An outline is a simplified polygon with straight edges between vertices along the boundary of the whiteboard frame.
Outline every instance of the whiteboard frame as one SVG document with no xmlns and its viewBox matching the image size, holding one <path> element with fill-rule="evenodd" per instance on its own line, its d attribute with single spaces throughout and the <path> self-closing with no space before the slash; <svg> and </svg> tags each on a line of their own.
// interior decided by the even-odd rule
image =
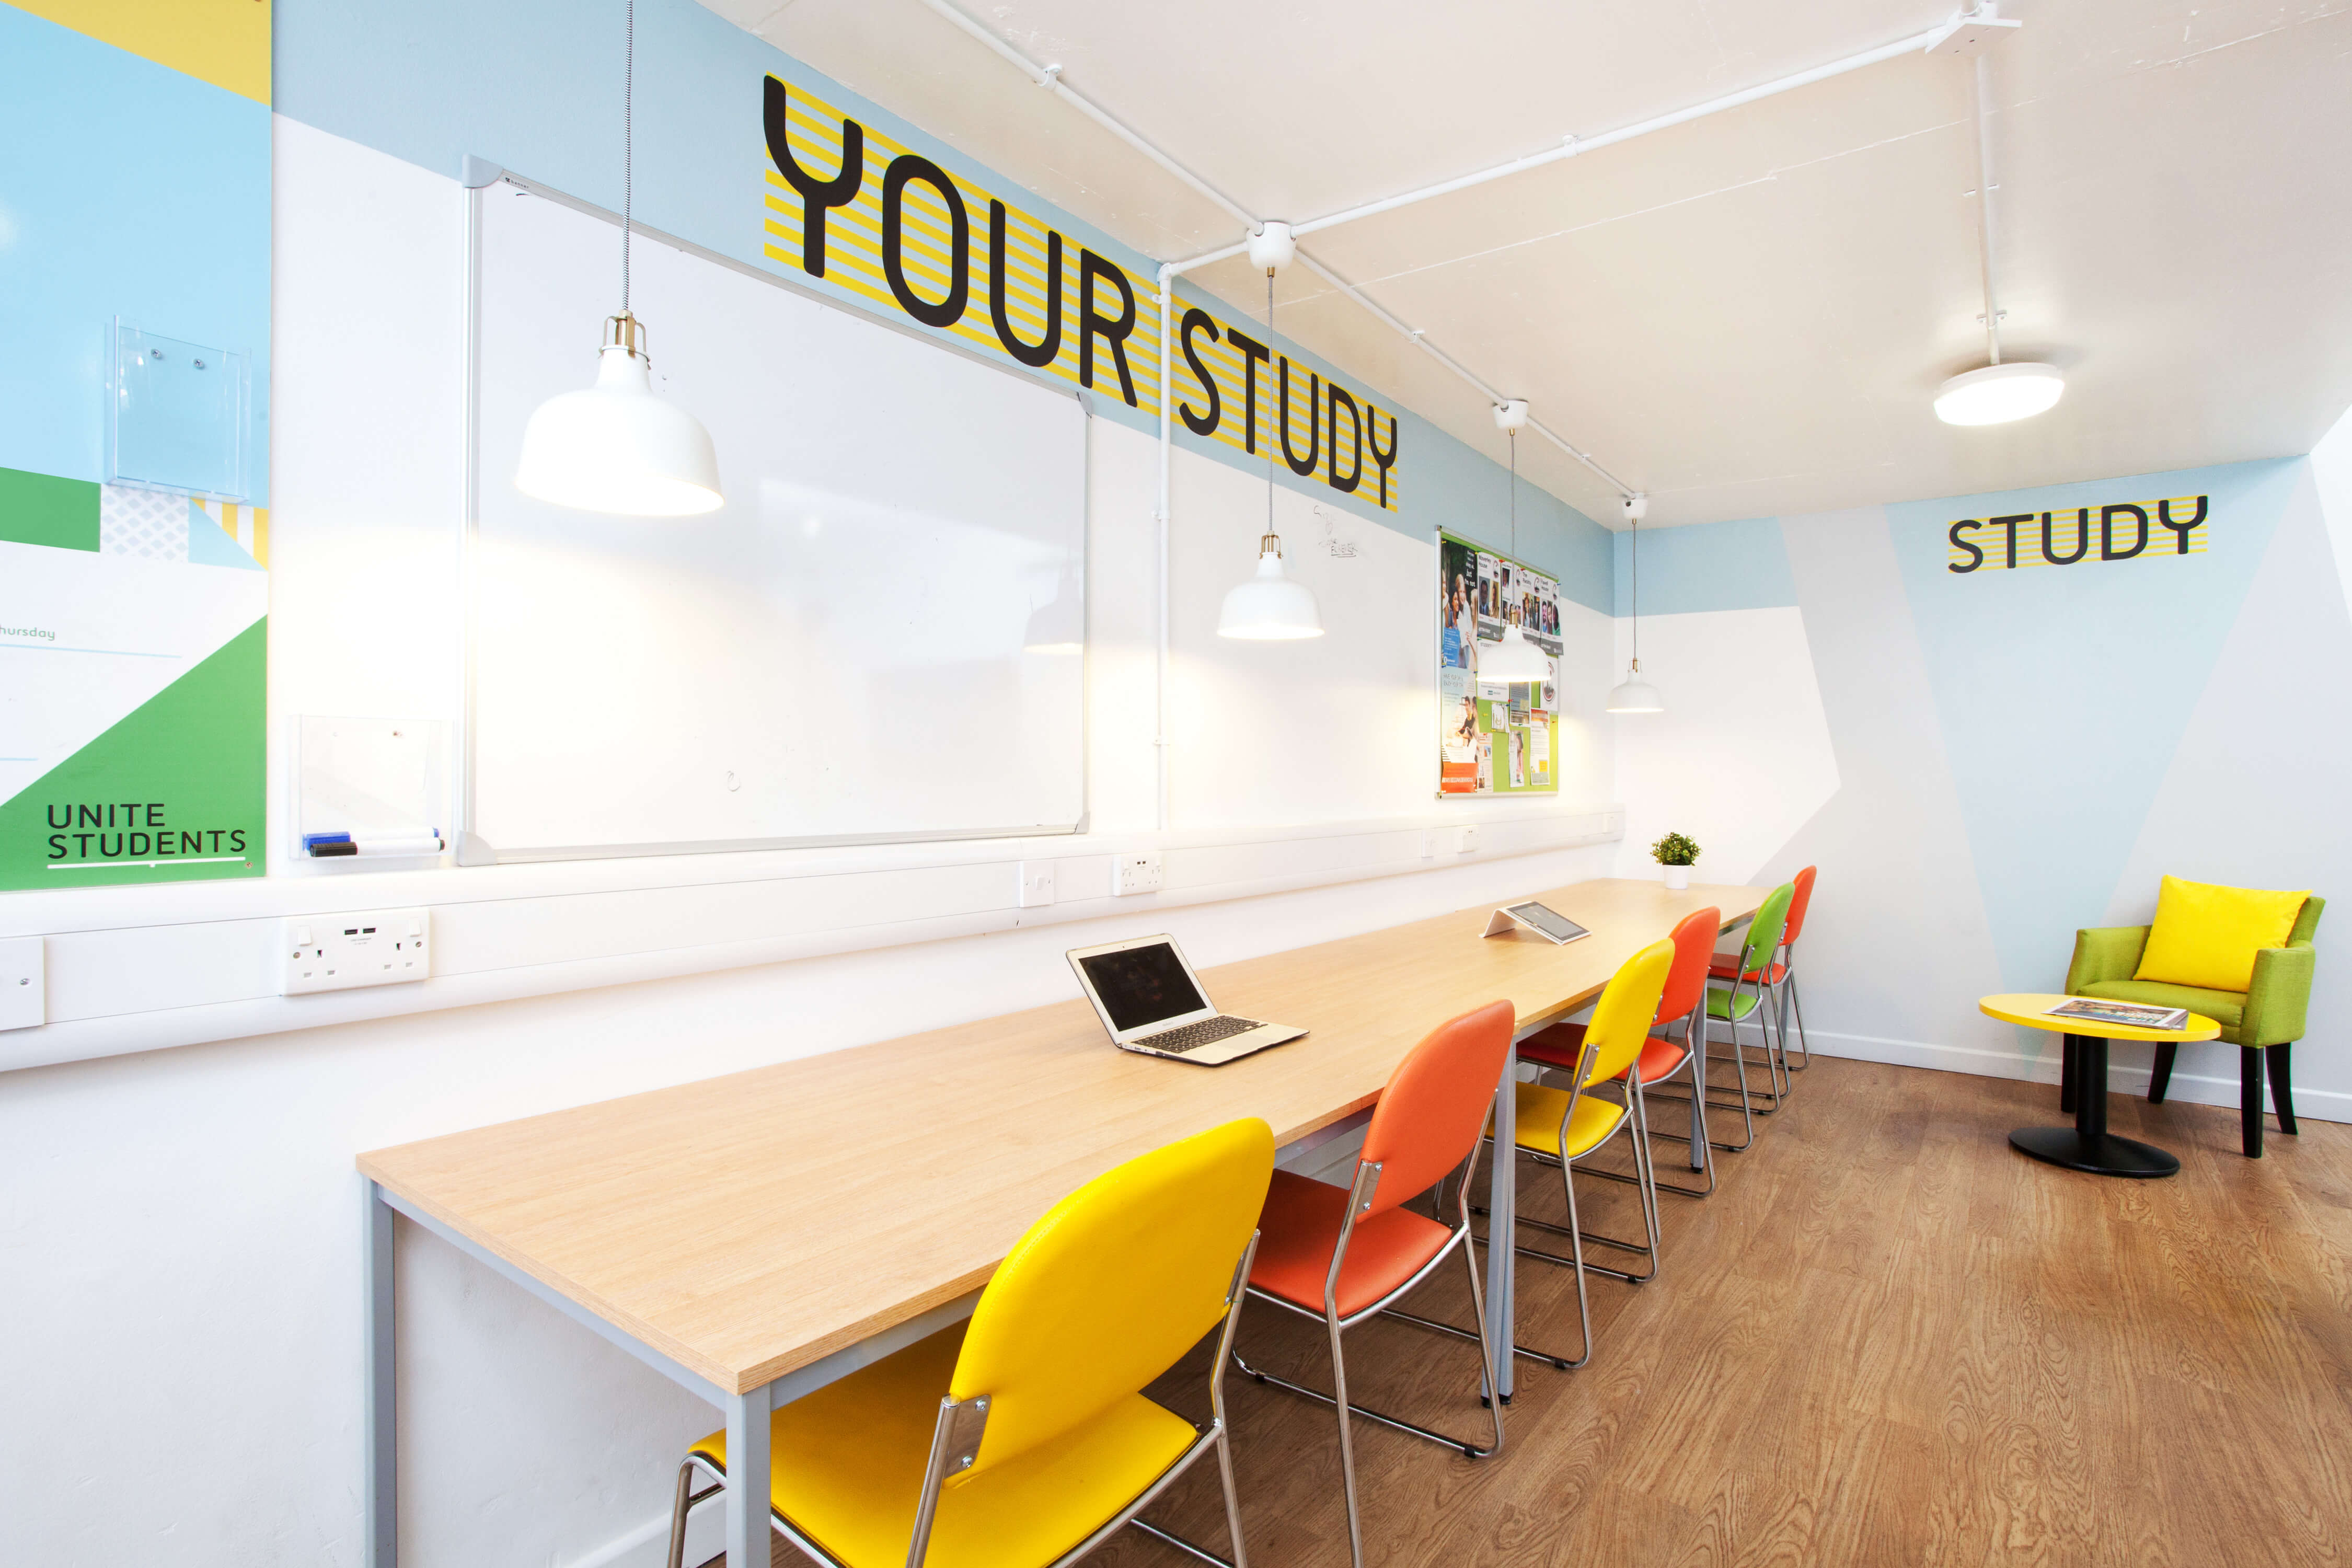
<svg viewBox="0 0 2352 1568">
<path fill-rule="evenodd" d="M 482 472 L 479 429 L 483 202 L 486 190 L 504 184 L 620 228 L 621 215 L 551 186 L 468 156 L 463 179 L 465 267 L 461 396 L 464 470 L 458 582 L 461 608 L 459 775 L 456 794 L 455 859 L 461 866 L 913 843 L 1082 836 L 1090 829 L 1092 778 L 1090 732 L 1093 689 L 1093 602 L 1085 586 L 1090 563 L 1091 515 L 1082 516 L 1079 553 L 1082 637 L 1079 813 L 1070 826 L 1025 825 L 964 829 L 693 840 L 500 850 L 477 834 L 477 658 L 479 588 L 478 536 Z M 1074 397 L 1083 416 L 1079 479 L 1083 509 L 1091 499 L 1091 426 L 1097 415 L 1087 392 L 1055 386 L 1045 379 L 877 313 L 856 309 L 788 278 L 634 221 L 631 233 L 1056 395 Z"/>
</svg>

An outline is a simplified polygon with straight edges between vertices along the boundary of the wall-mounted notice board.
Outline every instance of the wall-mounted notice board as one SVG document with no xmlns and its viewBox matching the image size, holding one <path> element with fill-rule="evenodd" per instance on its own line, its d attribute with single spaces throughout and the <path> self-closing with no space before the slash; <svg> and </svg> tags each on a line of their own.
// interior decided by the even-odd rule
<svg viewBox="0 0 2352 1568">
<path fill-rule="evenodd" d="M 1439 794 L 1444 795 L 1558 794 L 1559 772 L 1559 742 L 1560 597 L 1557 579 L 1465 540 L 1441 533 L 1438 551 Z M 1511 685 L 1480 680 L 1477 671 L 1481 648 L 1496 643 L 1510 626 L 1517 626 L 1550 660 L 1549 679 Z"/>
<path fill-rule="evenodd" d="M 523 497 L 511 482 L 525 421 L 544 398 L 590 383 L 604 318 L 618 311 L 620 234 L 614 217 L 509 179 L 477 192 L 476 517 L 468 545 L 470 689 L 466 775 L 467 829 L 503 860 L 1076 831 L 1084 815 L 1084 562 L 1087 414 L 1076 395 L 806 295 L 775 279 L 639 229 L 631 305 L 648 328 L 655 388 L 701 420 L 714 439 L 728 505 L 708 516 L 650 521 L 567 510 Z"/>
</svg>

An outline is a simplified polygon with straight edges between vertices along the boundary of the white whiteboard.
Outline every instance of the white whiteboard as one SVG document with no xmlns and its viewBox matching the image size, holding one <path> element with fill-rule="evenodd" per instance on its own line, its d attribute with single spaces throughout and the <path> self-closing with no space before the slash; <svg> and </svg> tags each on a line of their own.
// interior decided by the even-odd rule
<svg viewBox="0 0 2352 1568">
<path fill-rule="evenodd" d="M 631 304 L 647 328 L 656 390 L 699 417 L 715 441 L 727 506 L 698 519 L 625 519 L 567 510 L 523 497 L 511 481 L 525 421 L 545 397 L 589 384 L 603 321 L 618 310 L 619 226 L 614 219 L 503 181 L 477 194 L 476 521 L 468 543 L 467 827 L 502 860 L 1075 831 L 1084 816 L 1084 568 L 1087 413 L 1076 395 L 823 302 L 720 260 L 637 234 Z"/>
</svg>

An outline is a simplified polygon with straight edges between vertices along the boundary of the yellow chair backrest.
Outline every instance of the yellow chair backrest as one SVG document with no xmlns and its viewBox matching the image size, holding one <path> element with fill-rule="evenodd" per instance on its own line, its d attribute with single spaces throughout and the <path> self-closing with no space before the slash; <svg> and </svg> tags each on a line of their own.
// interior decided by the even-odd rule
<svg viewBox="0 0 2352 1568">
<path fill-rule="evenodd" d="M 1622 965 L 1604 988 L 1585 1035 L 1594 1052 L 1594 1066 L 1583 1081 L 1586 1087 L 1614 1079 L 1633 1063 L 1654 1019 L 1676 951 L 1670 938 L 1640 950 Z"/>
<path fill-rule="evenodd" d="M 984 1436 L 969 1477 L 1048 1441 L 1143 1388 L 1174 1363 L 1224 1317 L 1234 1276 L 1269 1190 L 1275 1151 L 1270 1127 L 1254 1117 L 1229 1122 L 1128 1162 L 1068 1194 L 1032 1226 L 996 1271 L 971 1319 L 950 1390 L 954 1400 L 990 1396 Z"/>
</svg>

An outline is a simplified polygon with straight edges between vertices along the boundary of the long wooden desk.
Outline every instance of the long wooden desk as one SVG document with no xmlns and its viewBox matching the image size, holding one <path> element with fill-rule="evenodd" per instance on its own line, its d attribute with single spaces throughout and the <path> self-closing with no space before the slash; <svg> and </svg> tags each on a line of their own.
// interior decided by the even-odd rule
<svg viewBox="0 0 2352 1568">
<path fill-rule="evenodd" d="M 1599 880 L 1534 894 L 1593 933 L 1562 948 L 1525 932 L 1482 939 L 1492 905 L 1210 969 L 1202 977 L 1221 1009 L 1307 1027 L 1308 1037 L 1212 1070 L 1115 1050 L 1084 999 L 362 1154 L 369 1242 L 368 1539 L 373 1568 L 394 1568 L 393 1212 L 411 1218 L 721 1407 L 730 1435 L 729 1568 L 766 1564 L 770 1411 L 956 1321 L 1024 1230 L 1055 1201 L 1113 1165 L 1237 1116 L 1264 1117 L 1286 1150 L 1307 1146 L 1370 1107 L 1403 1054 L 1439 1022 L 1501 997 L 1515 1004 L 1521 1037 L 1591 1002 L 1622 962 L 1692 910 L 1713 903 L 1732 927 L 1754 914 L 1765 889 L 1703 886 L 1675 893 L 1650 880 Z M 1507 1398 L 1512 1386 L 1512 1247 L 1489 1247 L 1487 1300 Z M 1493 1226 L 1510 1234 L 1513 1160 L 1494 1161 Z"/>
</svg>

